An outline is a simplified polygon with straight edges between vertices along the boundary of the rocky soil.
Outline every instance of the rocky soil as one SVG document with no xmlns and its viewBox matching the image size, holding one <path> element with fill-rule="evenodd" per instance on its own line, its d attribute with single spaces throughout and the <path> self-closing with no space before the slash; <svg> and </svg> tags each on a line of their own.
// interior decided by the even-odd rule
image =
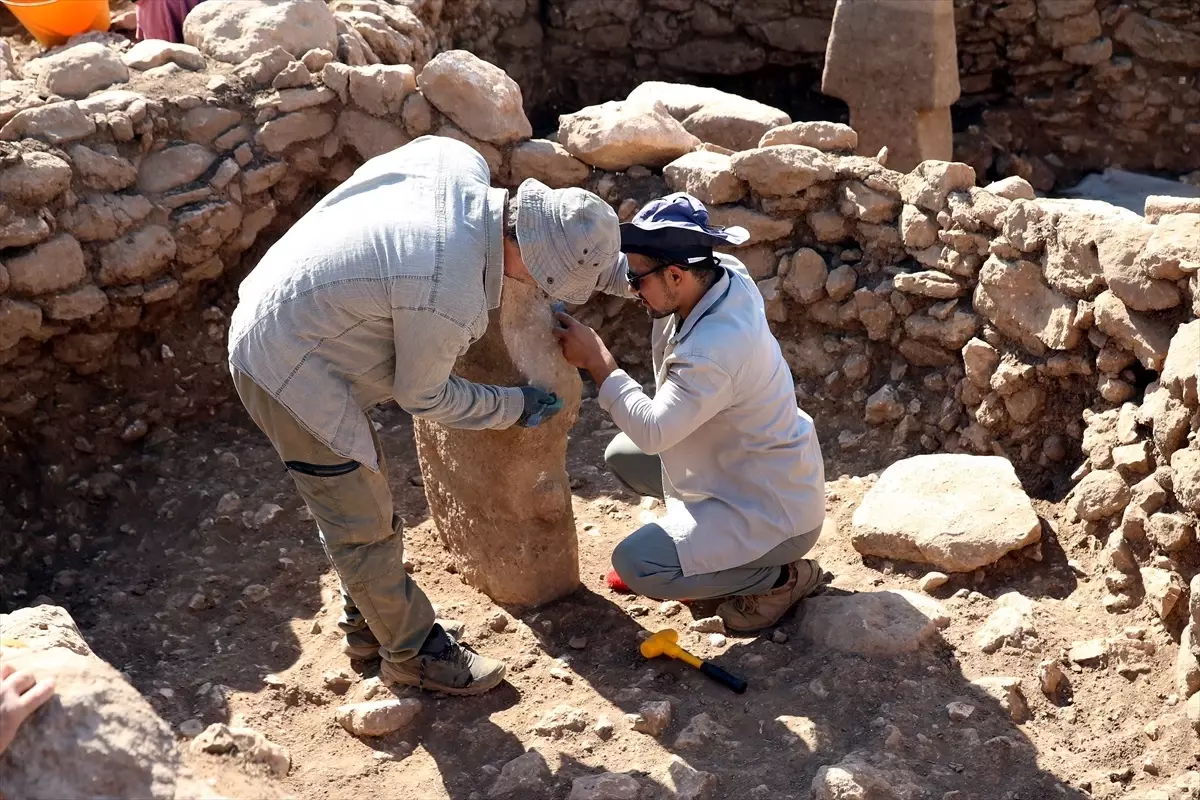
<svg viewBox="0 0 1200 800">
<path fill-rule="evenodd" d="M 827 501 L 831 526 L 817 548 L 831 585 L 775 630 L 751 638 L 724 634 L 703 622 L 713 610 L 612 593 L 602 582 L 613 545 L 658 509 L 627 494 L 602 469 L 602 451 L 614 429 L 593 400 L 586 400 L 568 454 L 585 587 L 561 603 L 530 613 L 498 607 L 462 583 L 431 526 L 417 468 L 409 419 L 396 410 L 376 413 L 398 509 L 408 522 L 406 561 L 445 616 L 466 621 L 468 642 L 510 664 L 510 682 L 486 697 L 459 699 L 388 690 L 338 652 L 336 583 L 300 502 L 268 444 L 238 410 L 108 467 L 122 476 L 87 505 L 71 568 L 31 575 L 25 596 L 6 598 L 9 607 L 49 601 L 68 608 L 94 651 L 126 674 L 183 741 L 203 732 L 189 757 L 194 769 L 230 796 L 455 798 L 947 798 L 1196 797 L 1200 744 L 1176 685 L 1175 662 L 1186 603 L 1164 623 L 1148 604 L 1115 614 L 1105 610 L 1104 554 L 1062 501 L 1034 499 L 1043 538 L 982 569 L 940 576 L 917 564 L 859 555 L 851 545 L 852 515 L 878 477 L 843 472 L 831 447 Z M 644 630 L 679 628 L 684 646 L 747 678 L 751 689 L 737 697 L 677 663 L 644 661 L 636 649 Z M 285 749 L 288 761 L 252 760 L 230 742 L 254 733 Z M 866 625 L 859 636 L 837 637 L 848 602 Z M 339 710 L 346 704 L 390 700 L 383 709 Z"/>
</svg>

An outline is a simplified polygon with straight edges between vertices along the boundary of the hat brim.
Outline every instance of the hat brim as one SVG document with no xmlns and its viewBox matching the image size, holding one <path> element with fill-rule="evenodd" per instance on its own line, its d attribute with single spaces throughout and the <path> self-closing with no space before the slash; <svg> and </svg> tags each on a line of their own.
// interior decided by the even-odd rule
<svg viewBox="0 0 1200 800">
<path fill-rule="evenodd" d="M 534 179 L 526 179 L 518 188 L 517 238 L 523 260 L 528 270 L 543 291 L 555 298 L 573 304 L 585 303 L 596 289 L 600 272 L 592 279 L 564 275 L 558 266 L 573 260 L 563 236 L 554 201 L 554 191 L 544 184 Z"/>
</svg>

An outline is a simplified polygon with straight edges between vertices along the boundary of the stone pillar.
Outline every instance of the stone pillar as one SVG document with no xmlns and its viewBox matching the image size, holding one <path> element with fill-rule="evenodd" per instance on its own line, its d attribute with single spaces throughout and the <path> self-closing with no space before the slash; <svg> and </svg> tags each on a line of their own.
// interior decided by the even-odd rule
<svg viewBox="0 0 1200 800">
<path fill-rule="evenodd" d="M 500 309 L 492 314 L 487 331 L 458 361 L 454 373 L 474 382 L 510 386 L 529 383 L 554 392 L 565 401 L 563 411 L 535 428 L 479 431 L 453 429 L 419 419 L 415 421 L 415 437 L 428 503 L 440 537 L 465 581 L 502 605 L 537 606 L 569 594 L 579 587 L 578 545 L 566 464 L 567 432 L 577 419 L 582 387 L 577 371 L 564 361 L 551 331 L 554 319 L 548 302 L 536 286 L 505 280 Z"/>
<path fill-rule="evenodd" d="M 953 161 L 950 107 L 960 96 L 953 0 L 838 0 L 826 53 L 821 91 L 844 100 L 850 107 L 850 123 L 859 135 L 857 153 L 873 157 L 883 146 L 888 146 L 888 167 L 906 173 L 926 159 Z"/>
</svg>

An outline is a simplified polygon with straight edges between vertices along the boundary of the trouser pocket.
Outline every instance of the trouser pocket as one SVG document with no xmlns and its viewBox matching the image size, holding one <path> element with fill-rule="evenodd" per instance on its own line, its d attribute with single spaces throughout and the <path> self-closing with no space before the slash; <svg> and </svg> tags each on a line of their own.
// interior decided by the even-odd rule
<svg viewBox="0 0 1200 800">
<path fill-rule="evenodd" d="M 358 469 L 361 465 L 357 462 L 351 461 L 340 464 L 330 465 L 313 464 L 300 461 L 285 461 L 285 465 L 289 470 L 306 475 L 320 478 L 335 477 L 345 475 Z"/>
</svg>

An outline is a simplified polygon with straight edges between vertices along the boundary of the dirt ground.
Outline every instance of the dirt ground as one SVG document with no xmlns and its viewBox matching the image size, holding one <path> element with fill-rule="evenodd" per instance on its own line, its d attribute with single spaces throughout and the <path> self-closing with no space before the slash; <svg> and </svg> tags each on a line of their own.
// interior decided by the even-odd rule
<svg viewBox="0 0 1200 800">
<path fill-rule="evenodd" d="M 70 609 L 96 653 L 122 669 L 170 723 L 234 721 L 254 728 L 291 750 L 292 770 L 284 779 L 267 778 L 250 766 L 231 783 L 226 759 L 199 756 L 194 766 L 232 796 L 440 798 L 485 798 L 502 765 L 532 747 L 542 753 L 553 774 L 546 797 L 567 798 L 574 778 L 607 771 L 630 772 L 642 782 L 641 800 L 671 796 L 667 768 L 673 753 L 720 781 L 712 798 L 808 798 L 815 772 L 855 751 L 892 755 L 918 776 L 926 797 L 962 800 L 1110 797 L 1157 784 L 1198 765 L 1200 747 L 1172 693 L 1171 664 L 1180 631 L 1163 627 L 1145 606 L 1120 616 L 1105 613 L 1095 540 L 1060 520 L 1056 504 L 1036 501 L 1047 525 L 1039 562 L 1032 551 L 1008 558 L 986 571 L 956 576 L 936 591 L 951 619 L 940 640 L 906 656 L 872 658 L 813 648 L 797 632 L 797 616 L 782 622 L 779 635 L 732 636 L 721 646 L 686 628 L 692 617 L 709 616 L 713 606 L 690 607 L 668 618 L 657 601 L 611 592 L 603 583 L 613 545 L 655 511 L 624 491 L 603 469 L 602 450 L 616 430 L 590 398 L 572 435 L 569 453 L 584 587 L 551 607 L 515 616 L 462 583 L 437 540 L 419 480 L 410 420 L 396 408 L 376 413 L 397 507 L 407 521 L 406 556 L 442 616 L 467 622 L 467 642 L 510 665 L 509 682 L 481 698 L 422 695 L 423 713 L 411 730 L 376 739 L 355 739 L 333 720 L 337 705 L 361 698 L 374 668 L 356 674 L 338 647 L 336 582 L 301 502 L 269 444 L 236 407 L 164 443 L 149 444 L 107 468 L 121 477 L 89 505 L 88 538 L 74 541 L 76 567 L 30 583 L 28 596 L 7 601 L 21 606 L 37 595 Z M 827 443 L 827 510 L 843 532 L 822 538 L 816 554 L 833 577 L 830 593 L 917 587 L 923 567 L 861 558 L 843 533 L 873 477 L 843 473 Z M 1065 667 L 1071 687 L 1056 706 L 1039 691 L 1038 662 L 1062 657 L 1074 641 L 1128 635 L 1154 643 L 1133 660 L 1115 656 L 1096 667 Z M 677 663 L 645 661 L 637 652 L 639 631 L 680 628 L 684 646 L 747 678 L 751 688 L 739 697 Z M 1036 602 L 1036 638 L 987 656 L 972 638 L 1003 592 L 1017 590 Z M 1032 716 L 1021 724 L 969 683 L 987 675 L 1018 677 Z M 624 715 L 662 698 L 672 703 L 672 722 L 658 738 L 632 730 Z M 563 704 L 582 712 L 588 726 L 553 739 L 533 732 L 536 721 Z M 701 712 L 726 729 L 698 743 L 676 743 L 680 732 Z M 342 697 L 325 687 L 323 673 L 343 668 L 354 682 Z M 958 700 L 975 707 L 966 721 L 950 720 L 946 706 Z M 252 520 L 265 503 L 282 507 L 271 521 Z M 230 491 L 241 503 L 219 515 L 217 504 Z M 506 630 L 496 633 L 488 624 L 497 613 L 509 618 Z M 594 729 L 605 718 L 613 728 L 606 737 Z"/>
</svg>

